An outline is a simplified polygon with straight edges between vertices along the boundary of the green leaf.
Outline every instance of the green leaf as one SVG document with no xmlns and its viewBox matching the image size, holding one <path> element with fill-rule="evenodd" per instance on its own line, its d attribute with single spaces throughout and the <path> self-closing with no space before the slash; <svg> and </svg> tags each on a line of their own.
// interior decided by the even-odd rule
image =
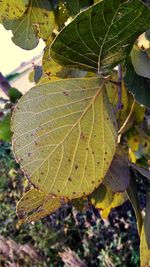
<svg viewBox="0 0 150 267">
<path fill-rule="evenodd" d="M 132 93 L 137 101 L 141 104 L 146 105 L 144 106 L 150 107 L 150 79 L 142 77 L 137 74 L 136 73 L 133 66 L 131 62 L 129 62 L 126 66 L 126 73 L 124 79 L 126 85 L 128 90 Z"/>
<path fill-rule="evenodd" d="M 103 185 L 104 184 L 110 188 L 114 192 L 122 192 L 126 190 L 130 183 L 130 174 L 127 160 L 123 156 L 118 153 L 117 152 L 103 181 Z"/>
<path fill-rule="evenodd" d="M 5 28 L 8 30 L 12 30 L 13 35 L 12 39 L 14 43 L 24 49 L 30 50 L 31 49 L 35 48 L 38 44 L 39 38 L 43 38 L 46 41 L 51 34 L 53 30 L 54 26 L 54 14 L 52 10 L 51 11 L 51 6 L 48 0 L 31 0 L 27 10 L 24 15 L 20 18 L 16 20 L 6 21 L 3 23 Z"/>
<path fill-rule="evenodd" d="M 53 59 L 60 64 L 70 67 L 74 67 L 99 72 L 108 71 L 118 64 L 120 62 L 125 59 L 130 52 L 137 37 L 149 27 L 150 15 L 150 10 L 139 0 L 130 1 L 112 0 L 104 0 L 101 1 L 77 15 L 74 20 L 61 31 L 52 44 L 50 53 Z"/>
<path fill-rule="evenodd" d="M 147 245 L 145 232 L 144 227 L 143 225 L 140 238 L 140 267 L 149 267 L 150 265 L 150 250 L 149 250 Z"/>
<path fill-rule="evenodd" d="M 116 150 L 117 136 L 117 132 L 116 123 L 112 107 L 108 100 L 105 90 L 105 85 L 106 79 L 90 78 L 92 79 L 71 79 L 61 80 L 37 86 L 31 89 L 26 95 L 22 97 L 17 106 L 13 115 L 12 130 L 14 132 L 13 141 L 13 148 L 16 157 L 32 183 L 43 192 L 55 194 L 57 196 L 62 196 L 70 198 L 77 198 L 90 193 L 101 183 L 110 165 Z"/>
<path fill-rule="evenodd" d="M 80 7 L 79 0 L 69 1 L 71 0 L 67 0 L 65 1 L 66 3 L 66 7 L 68 11 L 68 13 L 70 16 L 74 16 L 80 12 Z"/>
<path fill-rule="evenodd" d="M 59 198 L 53 198 L 53 197 L 42 192 L 34 188 L 25 193 L 25 194 L 20 200 L 17 205 L 17 213 L 20 220 L 20 223 L 24 223 L 29 222 L 36 221 L 48 215 L 53 212 L 54 212 L 61 206 L 61 202 Z"/>
<path fill-rule="evenodd" d="M 114 198 L 114 194 L 111 189 L 110 189 L 104 185 L 102 183 L 89 197 L 92 204 L 95 208 L 102 210 L 108 208 L 111 204 Z"/>
<path fill-rule="evenodd" d="M 141 76 L 146 78 L 150 78 L 150 59 L 146 51 L 143 51 L 138 48 L 139 47 L 134 46 L 131 52 L 131 57 L 132 63 L 134 67 L 136 73 Z"/>
<path fill-rule="evenodd" d="M 12 88 L 9 88 L 8 93 L 8 97 L 9 95 L 10 100 L 12 103 L 16 103 L 16 101 L 20 99 L 22 95 L 22 94 L 18 89 L 14 88 L 10 87 Z"/>
<path fill-rule="evenodd" d="M 11 20 L 12 19 L 17 19 L 23 15 L 26 10 L 26 9 L 28 5 L 29 0 L 0 0 L 0 21 L 4 20 L 5 19 Z"/>
<path fill-rule="evenodd" d="M 2 118 L 2 121 L 0 121 L 0 140 L 8 141 L 8 143 L 11 139 L 11 135 L 12 135 L 10 128 L 11 115 L 9 114 L 8 114 Z"/>
</svg>

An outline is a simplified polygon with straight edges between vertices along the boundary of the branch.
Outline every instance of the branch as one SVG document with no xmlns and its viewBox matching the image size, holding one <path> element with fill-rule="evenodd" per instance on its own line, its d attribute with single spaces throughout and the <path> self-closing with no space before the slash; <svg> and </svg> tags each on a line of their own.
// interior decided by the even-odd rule
<svg viewBox="0 0 150 267">
<path fill-rule="evenodd" d="M 0 73 L 0 87 L 5 94 L 8 95 L 8 92 L 11 86 L 10 85 L 6 78 L 3 76 L 1 72 Z"/>
<path fill-rule="evenodd" d="M 118 83 L 117 81 L 118 89 L 118 103 L 116 109 L 116 111 L 121 110 L 123 108 L 122 99 L 122 79 L 123 81 L 122 72 L 122 67 L 120 63 L 118 66 Z"/>
<path fill-rule="evenodd" d="M 124 123 L 118 132 L 118 143 L 120 143 L 121 136 L 125 130 L 128 123 L 131 117 L 134 110 L 135 105 L 136 101 L 134 100 L 131 107 L 130 111 Z"/>
</svg>

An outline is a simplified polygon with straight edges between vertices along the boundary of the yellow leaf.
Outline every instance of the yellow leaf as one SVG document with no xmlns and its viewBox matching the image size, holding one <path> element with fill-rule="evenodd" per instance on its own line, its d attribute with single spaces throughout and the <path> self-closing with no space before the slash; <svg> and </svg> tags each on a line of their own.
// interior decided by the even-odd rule
<svg viewBox="0 0 150 267">
<path fill-rule="evenodd" d="M 114 198 L 114 194 L 111 189 L 110 189 L 104 185 L 102 184 L 90 195 L 90 199 L 92 204 L 95 208 L 100 209 L 102 210 L 107 208 L 108 207 L 109 207 L 112 202 Z"/>
<path fill-rule="evenodd" d="M 117 128 L 113 110 L 111 105 L 108 100 L 105 89 L 105 79 L 92 78 L 90 79 L 67 79 L 39 85 L 33 88 L 25 95 L 21 99 L 17 105 L 12 119 L 13 143 L 13 148 L 16 157 L 31 182 L 40 190 L 49 194 L 54 194 L 59 197 L 78 198 L 91 193 L 102 181 L 110 165 L 116 151 L 117 135 Z"/>
<path fill-rule="evenodd" d="M 61 201 L 59 198 L 55 198 L 40 191 L 34 188 L 30 190 L 26 193 L 24 195 L 20 200 L 17 205 L 17 213 L 20 220 L 20 223 L 24 223 L 34 221 L 36 221 L 43 217 L 44 217 L 57 210 L 61 205 Z"/>
<path fill-rule="evenodd" d="M 102 209 L 101 215 L 103 219 L 108 219 L 109 214 L 113 208 L 115 208 L 123 204 L 128 198 L 126 194 L 127 193 L 115 193 L 114 196 L 113 200 L 110 205 L 110 206 L 103 210 Z"/>
<path fill-rule="evenodd" d="M 144 225 L 143 225 L 141 233 L 140 242 L 140 267 L 149 267 L 150 265 L 150 250 L 149 250 L 147 245 L 145 233 L 144 229 Z"/>
</svg>

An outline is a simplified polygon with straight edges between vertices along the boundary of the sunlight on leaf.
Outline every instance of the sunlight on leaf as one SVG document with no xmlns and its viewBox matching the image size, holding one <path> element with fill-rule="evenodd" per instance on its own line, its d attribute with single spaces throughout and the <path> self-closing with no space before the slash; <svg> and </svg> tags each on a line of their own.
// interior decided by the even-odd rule
<svg viewBox="0 0 150 267">
<path fill-rule="evenodd" d="M 36 189 L 32 189 L 27 192 L 24 195 L 20 200 L 17 205 L 17 213 L 20 220 L 20 223 L 24 223 L 29 222 L 36 221 L 48 215 L 53 212 L 54 212 L 61 206 L 61 202 L 59 198 L 53 198 L 53 197 L 42 192 Z"/>
<path fill-rule="evenodd" d="M 17 0 L 13 1 L 7 0 L 0 0 L 0 21 L 6 19 L 10 20 L 13 19 L 17 19 L 23 15 L 27 8 L 29 0 Z"/>
<path fill-rule="evenodd" d="M 108 208 L 112 202 L 114 198 L 114 193 L 109 188 L 102 184 L 89 196 L 92 204 L 95 208 L 102 210 Z"/>
<path fill-rule="evenodd" d="M 39 38 L 41 38 L 45 40 L 46 41 L 52 32 L 52 31 L 54 27 L 54 15 L 52 9 L 51 11 L 51 6 L 48 0 L 42 0 L 44 1 L 36 0 L 32 0 L 27 10 L 23 16 L 17 20 L 13 20 L 7 21 L 7 20 L 3 23 L 5 28 L 8 30 L 12 30 L 13 35 L 12 39 L 14 43 L 24 49 L 29 50 L 35 48 L 38 44 Z"/>
<path fill-rule="evenodd" d="M 150 250 L 149 250 L 147 245 L 145 233 L 144 226 L 142 228 L 140 239 L 140 267 L 149 267 L 150 265 Z"/>
<path fill-rule="evenodd" d="M 108 217 L 112 209 L 122 205 L 125 201 L 127 201 L 128 198 L 126 193 L 116 193 L 115 192 L 114 197 L 112 201 L 109 206 L 110 207 L 108 207 L 105 209 L 101 211 L 101 217 L 104 219 L 108 219 Z"/>
<path fill-rule="evenodd" d="M 140 50 L 137 46 L 134 46 L 131 52 L 131 57 L 132 63 L 137 74 L 146 78 L 150 78 L 150 59 L 148 53 L 145 51 Z"/>
<path fill-rule="evenodd" d="M 33 88 L 24 96 L 20 100 L 13 115 L 12 131 L 14 132 L 13 141 L 13 148 L 16 158 L 20 162 L 25 173 L 33 184 L 42 191 L 55 194 L 57 196 L 62 196 L 70 198 L 76 198 L 91 193 L 102 181 L 110 165 L 116 150 L 117 132 L 116 121 L 112 107 L 108 100 L 105 90 L 105 85 L 106 79 L 90 78 L 92 79 L 70 79 L 62 80 L 40 85 Z"/>
</svg>

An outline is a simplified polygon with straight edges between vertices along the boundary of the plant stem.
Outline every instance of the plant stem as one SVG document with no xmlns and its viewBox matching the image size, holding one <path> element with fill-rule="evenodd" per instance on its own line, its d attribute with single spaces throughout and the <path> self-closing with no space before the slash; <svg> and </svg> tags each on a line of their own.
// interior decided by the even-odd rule
<svg viewBox="0 0 150 267">
<path fill-rule="evenodd" d="M 122 109 L 123 106 L 122 101 L 122 79 L 123 81 L 122 72 L 122 67 L 120 63 L 118 66 L 118 83 L 117 81 L 118 89 L 118 103 L 116 109 L 117 111 Z"/>
<path fill-rule="evenodd" d="M 129 122 L 133 112 L 135 105 L 136 101 L 134 100 L 131 107 L 130 111 L 124 123 L 121 128 L 120 128 L 118 132 L 119 136 L 121 136 L 124 131 L 125 130 L 128 123 Z M 120 137 L 118 137 L 119 139 L 120 141 Z"/>
</svg>

